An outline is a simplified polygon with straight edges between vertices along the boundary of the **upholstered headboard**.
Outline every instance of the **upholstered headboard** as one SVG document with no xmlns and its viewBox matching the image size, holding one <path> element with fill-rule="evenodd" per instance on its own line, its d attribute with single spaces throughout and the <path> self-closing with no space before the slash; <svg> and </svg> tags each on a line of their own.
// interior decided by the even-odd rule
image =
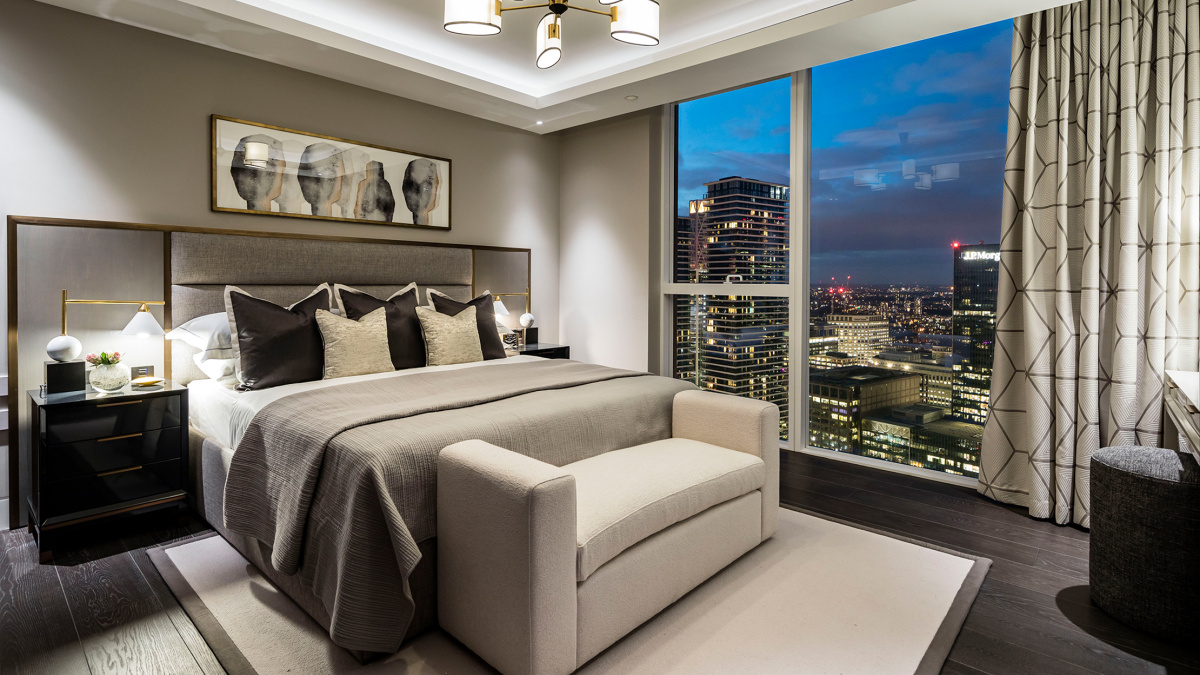
<svg viewBox="0 0 1200 675">
<path fill-rule="evenodd" d="M 318 283 L 343 283 L 384 298 L 413 281 L 421 287 L 423 303 L 425 288 L 434 288 L 463 301 L 473 296 L 473 249 L 466 247 L 357 242 L 181 232 L 171 232 L 171 241 L 171 326 L 178 326 L 197 316 L 225 311 L 223 293 L 226 285 L 235 285 L 258 297 L 286 305 L 305 297 Z M 176 340 L 171 343 L 171 378 L 182 385 L 203 376 L 193 362 L 194 349 Z"/>
</svg>

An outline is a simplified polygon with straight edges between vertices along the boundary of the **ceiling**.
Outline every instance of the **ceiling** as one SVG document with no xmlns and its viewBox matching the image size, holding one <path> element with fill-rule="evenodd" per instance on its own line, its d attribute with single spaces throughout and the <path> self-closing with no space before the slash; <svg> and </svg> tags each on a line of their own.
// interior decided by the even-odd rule
<svg viewBox="0 0 1200 675">
<path fill-rule="evenodd" d="M 534 29 L 545 9 L 504 13 L 502 34 L 486 37 L 453 35 L 442 28 L 443 0 L 71 0 L 41 0 L 51 4 L 281 64 L 540 133 L 549 132 L 777 76 L 814 65 L 1062 4 L 1062 0 L 661 0 L 661 44 L 655 47 L 633 46 L 610 39 L 605 17 L 570 11 L 563 18 L 564 59 L 552 69 L 540 70 L 534 64 Z M 594 0 L 572 0 L 577 7 L 604 8 Z M 538 1 L 505 0 L 506 8 Z"/>
</svg>

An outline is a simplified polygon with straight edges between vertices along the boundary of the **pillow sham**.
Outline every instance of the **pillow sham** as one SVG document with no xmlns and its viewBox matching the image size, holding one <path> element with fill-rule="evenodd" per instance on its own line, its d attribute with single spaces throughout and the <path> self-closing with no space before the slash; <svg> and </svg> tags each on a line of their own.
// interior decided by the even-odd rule
<svg viewBox="0 0 1200 675">
<path fill-rule="evenodd" d="M 231 358 L 225 359 L 214 358 L 202 359 L 202 354 L 198 353 L 193 356 L 193 361 L 205 376 L 209 378 L 225 384 L 237 384 L 235 369 L 235 360 Z"/>
<path fill-rule="evenodd" d="M 201 362 L 210 359 L 233 359 L 231 330 L 227 313 L 221 312 L 195 317 L 167 333 L 165 337 L 169 340 L 178 340 L 198 350 Z"/>
<path fill-rule="evenodd" d="M 317 310 L 329 311 L 332 294 L 328 284 L 321 284 L 303 299 L 286 308 L 256 297 L 235 286 L 226 286 L 225 301 L 230 327 L 239 390 L 259 390 L 281 385 L 323 379 L 323 346 L 315 314 Z"/>
<path fill-rule="evenodd" d="M 487 291 L 466 303 L 460 302 L 434 289 L 428 289 L 429 301 L 437 311 L 454 317 L 469 307 L 475 307 L 479 339 L 484 360 L 503 359 L 507 356 L 497 328 L 492 295 Z"/>
<path fill-rule="evenodd" d="M 469 307 L 453 316 L 423 307 L 417 307 L 416 312 L 421 325 L 426 346 L 427 365 L 432 366 L 476 362 L 484 360 L 480 344 L 475 307 Z"/>
<path fill-rule="evenodd" d="M 371 295 L 350 287 L 339 284 L 333 286 L 335 299 L 347 319 L 359 320 L 380 308 L 386 308 L 387 339 L 392 366 L 395 370 L 426 366 L 425 346 L 420 322 L 415 311 L 419 301 L 419 291 L 415 282 L 398 291 L 386 300 L 380 300 Z"/>
<path fill-rule="evenodd" d="M 329 379 L 393 371 L 389 349 L 386 308 L 380 307 L 358 320 L 341 317 L 320 309 L 315 312 L 324 348 L 323 379 Z"/>
</svg>

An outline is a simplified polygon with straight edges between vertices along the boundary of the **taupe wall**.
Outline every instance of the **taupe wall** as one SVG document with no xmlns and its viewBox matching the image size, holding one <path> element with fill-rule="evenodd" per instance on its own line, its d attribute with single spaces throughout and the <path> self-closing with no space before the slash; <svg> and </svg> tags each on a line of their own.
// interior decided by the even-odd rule
<svg viewBox="0 0 1200 675">
<path fill-rule="evenodd" d="M 658 353 L 650 348 L 651 336 L 657 334 L 648 315 L 658 307 L 650 302 L 651 275 L 658 266 L 650 263 L 658 248 L 651 246 L 652 223 L 660 210 L 658 161 L 662 118 L 658 109 L 561 132 L 562 150 L 560 185 L 560 261 L 563 271 L 560 288 L 560 333 L 564 342 L 571 345 L 573 358 L 617 367 L 654 371 Z"/>
<path fill-rule="evenodd" d="M 546 341 L 558 339 L 559 282 L 558 193 L 546 187 L 557 185 L 560 140 L 533 134 L 219 50 L 26 0 L 6 0 L 0 26 L 0 118 L 4 123 L 4 160 L 0 162 L 0 210 L 3 214 L 123 221 L 510 246 L 532 248 L 533 309 Z M 453 159 L 453 230 L 446 232 L 210 212 L 209 117 L 212 112 L 446 157 Z M 0 458 L 0 501 L 8 496 L 7 451 Z M 121 290 L 98 282 L 88 293 L 100 295 Z M 0 346 L 0 368 L 6 368 L 7 355 Z"/>
</svg>

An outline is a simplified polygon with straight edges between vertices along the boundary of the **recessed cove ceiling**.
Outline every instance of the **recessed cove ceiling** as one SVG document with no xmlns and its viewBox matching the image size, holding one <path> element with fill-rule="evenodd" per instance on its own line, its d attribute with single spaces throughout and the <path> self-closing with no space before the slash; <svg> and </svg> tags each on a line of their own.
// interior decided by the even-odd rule
<svg viewBox="0 0 1200 675">
<path fill-rule="evenodd" d="M 661 43 L 653 47 L 629 45 L 610 38 L 607 18 L 579 11 L 568 11 L 561 17 L 564 48 L 562 60 L 550 71 L 535 66 L 535 30 L 546 9 L 503 12 L 502 33 L 492 36 L 463 36 L 443 30 L 444 0 L 221 0 L 186 0 L 194 5 L 281 29 L 288 23 L 300 22 L 315 30 L 374 45 L 403 56 L 486 81 L 536 99 L 613 74 L 701 48 L 852 0 L 662 0 L 660 13 Z M 571 0 L 567 6 L 601 10 L 610 9 L 596 0 Z M 505 8 L 539 4 L 536 0 L 505 0 Z"/>
<path fill-rule="evenodd" d="M 40 0 L 47 3 L 280 64 L 544 134 L 593 121 L 778 76 L 819 63 L 975 25 L 1054 4 L 1054 0 L 660 0 L 659 45 L 635 46 L 610 37 L 609 18 L 578 10 L 583 8 L 605 11 L 614 6 L 595 0 L 567 0 L 570 9 L 561 16 L 562 58 L 551 68 L 536 67 L 536 26 L 548 10 L 503 11 L 501 33 L 488 36 L 465 36 L 444 30 L 445 0 Z M 539 4 L 541 0 L 503 0 L 504 9 Z"/>
</svg>

